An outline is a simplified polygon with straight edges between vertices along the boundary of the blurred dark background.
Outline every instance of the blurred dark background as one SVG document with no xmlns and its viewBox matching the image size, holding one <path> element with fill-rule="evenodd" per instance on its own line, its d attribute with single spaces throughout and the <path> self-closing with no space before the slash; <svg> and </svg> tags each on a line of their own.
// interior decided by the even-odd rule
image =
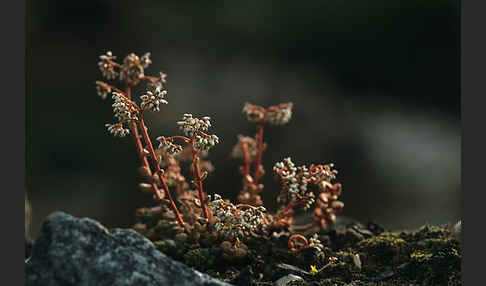
<svg viewBox="0 0 486 286">
<path fill-rule="evenodd" d="M 103 101 L 96 95 L 94 82 L 102 78 L 97 66 L 98 56 L 110 50 L 121 59 L 131 51 L 139 55 L 151 51 L 153 64 L 146 70 L 149 75 L 162 70 L 168 74 L 169 104 L 148 117 L 152 137 L 178 134 L 175 122 L 185 113 L 213 117 L 213 130 L 223 141 L 212 150 L 210 158 L 216 168 L 206 181 L 208 193 L 219 193 L 234 200 L 240 188 L 239 162 L 229 156 L 238 134 L 254 135 L 254 127 L 246 122 L 241 110 L 245 101 L 265 106 L 286 102 L 294 102 L 294 116 L 287 126 L 265 128 L 265 141 L 270 145 L 262 160 L 267 171 L 263 196 L 267 209 L 274 210 L 278 186 L 270 174 L 274 163 L 289 155 L 297 165 L 334 162 L 340 172 L 338 178 L 343 185 L 344 215 L 363 221 L 373 220 L 391 229 L 417 227 L 425 223 L 455 223 L 460 217 L 460 147 L 461 137 L 460 114 L 459 23 L 457 3 L 451 0 L 367 1 L 358 0 L 298 1 L 60 1 L 28 1 L 27 57 L 26 156 L 27 192 L 31 200 L 34 215 L 33 230 L 37 232 L 43 217 L 55 210 L 64 210 L 78 216 L 92 217 L 111 227 L 126 227 L 132 224 L 135 208 L 152 204 L 150 196 L 138 192 L 137 160 L 131 138 L 117 139 L 107 135 L 104 124 L 113 121 L 111 100 Z"/>
</svg>

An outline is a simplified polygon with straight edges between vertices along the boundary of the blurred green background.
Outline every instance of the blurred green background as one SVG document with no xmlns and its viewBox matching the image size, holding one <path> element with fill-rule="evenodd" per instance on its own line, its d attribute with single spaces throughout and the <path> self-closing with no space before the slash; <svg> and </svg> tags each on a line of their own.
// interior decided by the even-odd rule
<svg viewBox="0 0 486 286">
<path fill-rule="evenodd" d="M 334 162 L 340 172 L 338 177 L 343 186 L 344 215 L 363 221 L 373 220 L 391 229 L 417 227 L 425 223 L 452 223 L 460 219 L 460 144 L 461 140 L 460 97 L 459 22 L 457 3 L 449 0 L 369 1 L 356 0 L 300 1 L 29 1 L 27 15 L 27 49 L 26 162 L 27 192 L 31 199 L 34 217 L 33 230 L 37 232 L 43 217 L 55 210 L 63 210 L 78 216 L 92 217 L 111 227 L 125 227 L 133 224 L 135 208 L 152 204 L 152 198 L 138 191 L 137 160 L 131 140 L 111 138 L 103 125 L 113 121 L 110 100 L 102 101 L 96 94 L 94 82 L 102 79 L 97 66 L 98 56 L 110 50 L 121 59 L 130 52 L 141 54 L 151 51 L 153 64 L 146 70 L 149 75 L 162 70 L 168 74 L 169 103 L 161 112 L 148 117 L 152 137 L 178 134 L 175 122 L 185 113 L 213 117 L 213 131 L 223 140 L 209 155 L 216 168 L 206 181 L 207 190 L 235 200 L 240 187 L 239 162 L 229 156 L 238 134 L 253 135 L 255 131 L 240 112 L 245 102 L 266 106 L 290 101 L 294 103 L 293 119 L 287 126 L 266 128 L 265 139 L 269 147 L 262 160 L 267 171 L 263 198 L 268 209 L 275 210 L 275 198 L 279 190 L 270 173 L 274 163 L 289 155 L 297 165 Z"/>
</svg>

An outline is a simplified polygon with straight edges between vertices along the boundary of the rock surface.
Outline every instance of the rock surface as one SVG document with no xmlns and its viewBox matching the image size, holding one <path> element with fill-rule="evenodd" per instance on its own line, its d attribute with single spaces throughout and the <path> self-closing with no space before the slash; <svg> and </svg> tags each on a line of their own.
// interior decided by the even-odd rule
<svg viewBox="0 0 486 286">
<path fill-rule="evenodd" d="M 127 229 L 114 229 L 109 231 L 99 223 L 89 218 L 76 218 L 62 212 L 54 212 L 45 219 L 40 233 L 34 244 L 31 257 L 26 264 L 27 285 L 79 285 L 180 285 L 193 285 L 218 286 L 229 285 L 197 271 L 171 259 L 155 249 L 151 242 L 134 231 Z"/>
<path fill-rule="evenodd" d="M 274 282 L 274 286 L 287 286 L 296 281 L 303 281 L 305 280 L 301 277 L 296 275 L 291 274 L 281 277 L 281 278 Z"/>
</svg>

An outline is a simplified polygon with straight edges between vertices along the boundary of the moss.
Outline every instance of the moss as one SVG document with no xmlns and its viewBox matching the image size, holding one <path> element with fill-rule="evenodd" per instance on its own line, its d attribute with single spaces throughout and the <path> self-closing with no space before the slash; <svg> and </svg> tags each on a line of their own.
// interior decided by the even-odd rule
<svg viewBox="0 0 486 286">
<path fill-rule="evenodd" d="M 389 232 L 384 232 L 380 234 L 380 235 L 360 241 L 357 245 L 357 249 L 360 251 L 362 258 L 364 258 L 366 264 L 386 264 L 398 265 L 402 260 L 402 256 L 407 253 L 408 249 L 406 241 L 397 234 Z"/>
<path fill-rule="evenodd" d="M 179 240 L 175 239 L 163 239 L 154 243 L 158 249 L 173 258 L 224 281 L 234 284 L 239 281 L 246 281 L 241 285 L 273 285 L 274 281 L 285 275 L 292 274 L 301 276 L 305 280 L 293 282 L 289 285 L 380 285 L 461 285 L 460 276 L 460 264 L 462 256 L 459 244 L 448 227 L 427 226 L 415 231 L 390 232 L 386 231 L 358 241 L 355 236 L 324 234 L 320 236 L 330 237 L 321 251 L 311 248 L 295 253 L 290 252 L 287 245 L 287 239 L 256 239 L 245 242 L 249 253 L 242 259 L 222 259 L 224 252 L 219 243 L 211 245 L 193 244 L 192 240 L 178 236 Z M 354 264 L 353 257 L 358 253 L 362 266 L 361 270 Z M 313 276 L 309 271 L 311 265 L 315 265 L 318 272 Z M 281 264 L 288 264 L 290 268 L 277 267 Z M 342 229 L 343 234 L 354 232 Z M 167 232 L 167 236 L 173 235 Z"/>
<path fill-rule="evenodd" d="M 190 250 L 184 254 L 183 258 L 186 264 L 195 268 L 201 271 L 212 268 L 214 265 L 215 259 L 216 257 L 212 254 L 210 250 L 206 248 L 202 248 L 204 249 L 198 249 Z"/>
<path fill-rule="evenodd" d="M 187 251 L 187 247 L 183 244 L 177 241 L 175 241 L 171 239 L 167 239 L 163 240 L 154 242 L 154 246 L 161 252 L 177 260 L 182 260 L 183 262 L 184 256 L 184 255 Z"/>
<path fill-rule="evenodd" d="M 425 252 L 419 250 L 414 252 L 410 255 L 410 258 L 412 262 L 421 263 L 428 261 L 433 255 L 433 254 Z"/>
<path fill-rule="evenodd" d="M 460 270 L 461 256 L 458 250 L 452 245 L 443 245 L 443 248 L 429 248 L 425 250 L 415 250 L 410 256 L 410 262 L 406 269 L 406 273 L 412 278 L 414 278 L 423 283 L 430 284 L 446 284 L 456 276 L 460 275 L 458 268 Z"/>
</svg>

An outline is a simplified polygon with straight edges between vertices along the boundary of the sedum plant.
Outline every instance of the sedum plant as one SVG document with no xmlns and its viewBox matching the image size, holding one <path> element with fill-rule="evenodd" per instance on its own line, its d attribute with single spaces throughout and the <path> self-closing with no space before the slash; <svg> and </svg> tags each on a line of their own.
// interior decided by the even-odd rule
<svg viewBox="0 0 486 286">
<path fill-rule="evenodd" d="M 225 257 L 244 257 L 249 249 L 246 244 L 260 240 L 269 240 L 283 232 L 291 234 L 288 243 L 290 251 L 295 252 L 311 247 L 318 249 L 324 248 L 315 234 L 309 241 L 303 234 L 313 229 L 317 231 L 335 222 L 336 215 L 344 206 L 338 199 L 342 189 L 341 183 L 334 183 L 337 173 L 332 164 L 295 166 L 290 157 L 274 164 L 273 173 L 282 186 L 276 200 L 282 205 L 274 214 L 268 213 L 259 194 L 265 187 L 259 182 L 265 172 L 262 162 L 262 155 L 267 146 L 263 141 L 263 133 L 265 124 L 286 125 L 292 117 L 293 103 L 284 103 L 266 108 L 248 103 L 243 107 L 243 112 L 250 123 L 256 124 L 256 135 L 252 137 L 240 135 L 232 152 L 233 157 L 241 159 L 242 188 L 238 196 L 238 203 L 234 204 L 218 195 L 209 193 L 204 188 L 203 182 L 214 168 L 210 161 L 206 160 L 210 150 L 221 141 L 218 136 L 209 132 L 212 125 L 211 118 L 207 116 L 199 118 L 187 113 L 176 123 L 183 135 L 155 137 L 158 145 L 154 148 L 144 116 L 148 112 L 159 112 L 163 105 L 167 105 L 166 74 L 161 72 L 156 76 L 147 76 L 144 71 L 151 63 L 150 52 L 140 57 L 132 53 L 125 57 L 121 63 L 116 62 L 116 58 L 110 51 L 101 56 L 98 65 L 103 77 L 111 81 L 120 80 L 121 87 L 102 81 L 96 81 L 98 95 L 104 100 L 110 96 L 113 100 L 112 109 L 117 122 L 106 124 L 108 132 L 117 137 L 131 136 L 140 161 L 140 171 L 143 181 L 139 185 L 140 190 L 152 194 L 157 204 L 153 207 L 137 209 L 135 229 L 154 241 L 172 238 L 184 243 L 202 246 L 219 245 Z M 312 223 L 297 227 L 294 222 L 295 211 L 299 209 L 310 210 L 313 206 Z M 146 91 L 136 99 L 131 93 L 132 87 L 146 82 Z M 191 180 L 182 174 L 185 167 L 192 175 Z"/>
</svg>

